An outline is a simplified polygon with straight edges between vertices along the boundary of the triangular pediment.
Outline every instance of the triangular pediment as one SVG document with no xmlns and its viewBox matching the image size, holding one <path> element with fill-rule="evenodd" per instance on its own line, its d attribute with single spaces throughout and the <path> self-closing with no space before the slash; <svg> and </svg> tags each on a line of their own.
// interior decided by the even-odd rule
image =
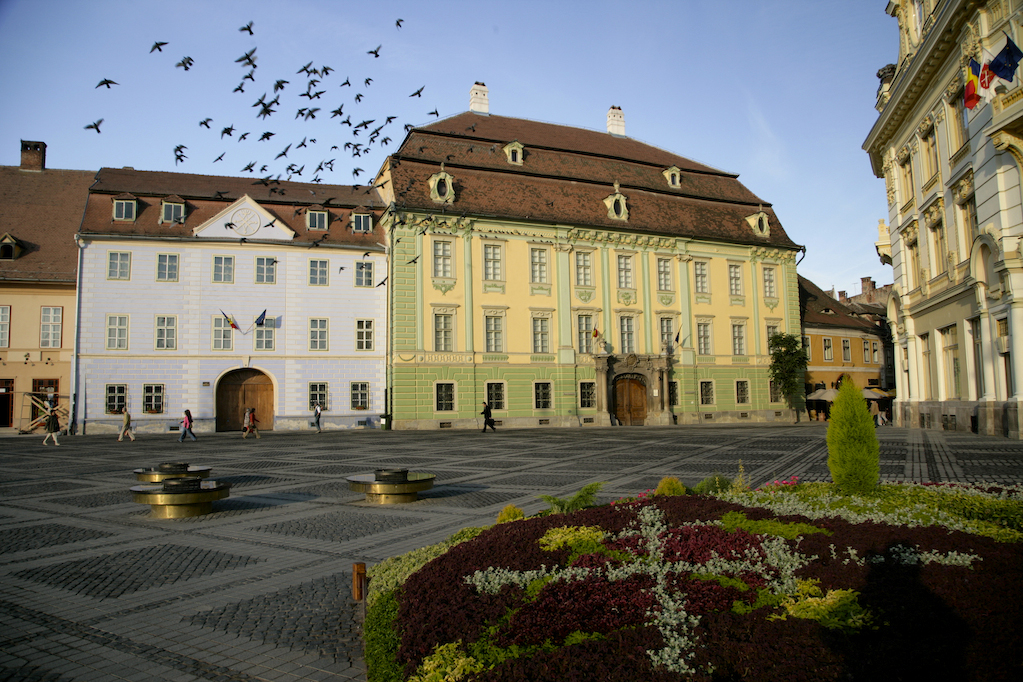
<svg viewBox="0 0 1023 682">
<path fill-rule="evenodd" d="M 194 228 L 193 235 L 198 238 L 215 238 L 219 239 L 235 237 L 251 239 L 289 241 L 296 237 L 296 233 L 278 220 L 275 216 L 264 209 L 248 195 L 244 195 L 218 213 L 213 218 Z"/>
</svg>

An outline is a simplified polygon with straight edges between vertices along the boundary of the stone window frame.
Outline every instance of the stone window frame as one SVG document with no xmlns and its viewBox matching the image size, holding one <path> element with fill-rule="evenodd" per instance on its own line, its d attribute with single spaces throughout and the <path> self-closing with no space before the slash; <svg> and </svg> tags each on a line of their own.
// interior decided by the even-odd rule
<svg viewBox="0 0 1023 682">
<path fill-rule="evenodd" d="M 456 261 L 453 236 L 447 235 L 442 236 L 433 236 L 431 239 L 431 251 L 432 255 L 431 266 L 432 278 L 436 280 L 455 280 L 455 273 Z M 438 253 L 438 247 L 446 246 L 447 253 Z M 438 265 L 442 266 L 440 272 L 438 272 Z"/>
<path fill-rule="evenodd" d="M 444 172 L 443 165 L 441 171 L 432 175 L 428 180 L 429 191 L 431 200 L 437 204 L 452 205 L 455 201 L 455 196 L 454 177 L 445 171 Z"/>
<path fill-rule="evenodd" d="M 457 410 L 458 402 L 458 386 L 457 382 L 451 381 L 438 381 L 433 382 L 433 406 L 434 412 L 453 412 Z M 450 387 L 450 397 L 445 396 L 445 407 L 441 406 L 441 393 L 440 386 Z M 447 407 L 447 400 L 450 400 L 450 407 Z"/>
<path fill-rule="evenodd" d="M 112 220 L 119 222 L 135 222 L 138 214 L 138 200 L 130 195 L 121 197 L 114 198 L 112 202 Z"/>
<path fill-rule="evenodd" d="M 107 280 L 127 281 L 131 281 L 131 267 L 132 253 L 129 251 L 107 251 Z"/>
<path fill-rule="evenodd" d="M 307 384 L 308 407 L 309 411 L 313 411 L 316 403 L 319 403 L 322 411 L 328 411 L 329 387 L 329 382 L 323 381 L 312 381 Z"/>
<path fill-rule="evenodd" d="M 591 380 L 580 380 L 577 387 L 579 400 L 579 409 L 596 409 L 597 407 L 596 382 Z M 590 385 L 592 393 L 590 397 L 590 402 L 593 404 L 584 404 L 584 397 L 585 393 L 583 387 L 585 385 Z"/>
<path fill-rule="evenodd" d="M 308 230 L 313 231 L 327 231 L 329 227 L 330 215 L 328 211 L 323 209 L 311 209 L 306 211 L 306 225 Z"/>
<path fill-rule="evenodd" d="M 673 165 L 661 171 L 669 188 L 673 189 L 677 189 L 681 188 L 682 172 L 677 166 Z"/>
<path fill-rule="evenodd" d="M 330 346 L 330 329 L 329 318 L 323 317 L 309 317 L 307 324 L 307 350 L 310 352 L 329 352 Z"/>
<path fill-rule="evenodd" d="M 554 410 L 554 395 L 553 382 L 548 379 L 541 379 L 532 382 L 533 388 L 533 410 Z M 546 398 L 547 406 L 540 405 L 541 399 L 541 395 L 539 389 L 540 385 L 547 385 Z"/>
<path fill-rule="evenodd" d="M 752 388 L 750 379 L 746 378 L 736 378 L 734 381 L 734 386 L 735 404 L 738 405 L 748 406 L 752 404 Z M 740 401 L 740 395 L 739 384 L 744 382 L 746 386 L 745 391 L 746 401 Z"/>
<path fill-rule="evenodd" d="M 433 352 L 441 353 L 456 352 L 457 348 L 458 320 L 458 305 L 433 303 L 431 306 L 432 310 L 431 314 L 432 341 Z M 438 331 L 449 332 L 450 348 L 445 348 L 438 347 Z M 450 318 L 450 329 L 438 329 L 438 322 L 441 317 L 446 317 Z"/>
<path fill-rule="evenodd" d="M 256 256 L 254 264 L 254 278 L 253 283 L 257 284 L 276 285 L 276 267 L 278 263 L 276 257 L 270 257 Z M 259 271 L 262 267 L 262 273 Z M 262 282 L 259 278 L 262 277 Z"/>
<path fill-rule="evenodd" d="M 505 411 L 508 409 L 507 404 L 507 381 L 503 380 L 488 380 L 484 382 L 484 394 L 487 398 L 487 402 L 493 411 Z M 491 386 L 501 386 L 500 397 L 501 402 L 499 406 L 495 404 L 490 389 Z"/>
<path fill-rule="evenodd" d="M 368 318 L 355 319 L 355 346 L 354 348 L 356 352 L 371 352 L 375 350 L 375 324 L 374 319 Z"/>
<path fill-rule="evenodd" d="M 235 256 L 231 255 L 221 255 L 215 254 L 212 256 L 211 269 L 211 283 L 222 284 L 234 284 L 235 262 Z M 220 266 L 220 275 L 218 280 L 217 269 L 218 267 L 217 260 L 222 259 Z"/>
<path fill-rule="evenodd" d="M 158 314 L 154 316 L 154 350 L 161 351 L 173 351 L 177 350 L 178 315 L 170 315 Z"/>
<path fill-rule="evenodd" d="M 166 398 L 165 384 L 159 383 L 147 383 L 143 385 L 143 412 L 149 414 L 163 414 L 165 411 L 165 396 Z"/>
<path fill-rule="evenodd" d="M 522 166 L 524 161 L 524 153 L 525 149 L 523 145 L 516 140 L 514 140 L 503 147 L 508 163 L 519 166 Z"/>
<path fill-rule="evenodd" d="M 620 192 L 619 182 L 615 181 L 613 186 L 615 191 L 603 199 L 607 212 L 607 216 L 609 219 L 621 222 L 627 222 L 629 218 L 628 198 Z"/>
<path fill-rule="evenodd" d="M 507 306 L 488 306 L 483 309 L 483 319 L 484 347 L 487 353 L 503 353 L 507 352 L 507 347 L 505 335 L 507 324 Z M 488 319 L 493 318 L 500 320 L 500 328 L 494 331 L 498 334 L 494 338 L 499 342 L 496 349 L 492 351 L 490 331 L 488 327 Z"/>
<path fill-rule="evenodd" d="M 63 310 L 63 306 L 41 306 L 40 313 L 40 325 L 39 348 L 62 348 L 63 323 L 64 319 Z"/>
<path fill-rule="evenodd" d="M 105 327 L 106 333 L 105 350 L 112 351 L 126 351 L 130 349 L 130 314 L 109 313 L 105 315 L 106 321 Z M 116 332 L 111 343 L 111 330 Z M 123 338 L 120 332 L 123 328 Z M 121 344 L 123 339 L 123 347 Z"/>
<path fill-rule="evenodd" d="M 155 281 L 160 282 L 178 282 L 180 269 L 180 255 L 176 253 L 157 253 L 156 258 Z M 161 277 L 161 268 L 163 268 L 163 274 Z M 162 264 L 161 259 L 166 259 Z M 173 277 L 171 275 L 173 269 Z"/>
<path fill-rule="evenodd" d="M 708 356 L 713 355 L 714 347 L 714 343 L 713 316 L 698 316 L 695 318 L 696 332 L 696 347 L 697 355 Z M 706 337 L 707 353 L 700 352 L 705 349 L 702 348 L 701 327 L 705 326 L 708 333 Z"/>
<path fill-rule="evenodd" d="M 253 352 L 274 352 L 276 349 L 276 320 L 272 317 L 266 317 L 262 325 L 254 325 L 253 330 Z M 258 317 L 257 315 L 253 320 L 254 323 Z"/>
<path fill-rule="evenodd" d="M 183 224 L 186 218 L 186 210 L 185 201 L 174 199 L 164 199 L 161 203 L 161 207 L 159 224 Z M 167 215 L 169 211 L 171 215 Z"/>
<path fill-rule="evenodd" d="M 374 287 L 374 265 L 373 261 L 357 261 L 353 272 L 354 280 L 353 287 L 370 288 Z"/>
<path fill-rule="evenodd" d="M 350 381 L 349 385 L 350 409 L 360 411 L 369 409 L 371 402 L 370 381 Z"/>
<path fill-rule="evenodd" d="M 127 384 L 121 384 L 112 383 L 105 384 L 104 397 L 104 410 L 105 414 L 118 414 L 127 409 L 128 403 L 128 399 Z"/>
<path fill-rule="evenodd" d="M 308 262 L 309 264 L 309 276 L 307 282 L 308 286 L 329 286 L 329 259 L 321 258 L 310 258 Z"/>
<path fill-rule="evenodd" d="M 701 406 L 712 406 L 717 404 L 716 402 L 715 379 L 703 379 L 698 381 L 698 398 Z M 705 390 L 705 386 L 709 386 L 709 392 Z M 709 400 L 707 399 L 709 395 Z"/>
<path fill-rule="evenodd" d="M 351 215 L 351 228 L 353 233 L 367 234 L 373 232 L 373 214 L 367 211 L 353 211 Z"/>
</svg>

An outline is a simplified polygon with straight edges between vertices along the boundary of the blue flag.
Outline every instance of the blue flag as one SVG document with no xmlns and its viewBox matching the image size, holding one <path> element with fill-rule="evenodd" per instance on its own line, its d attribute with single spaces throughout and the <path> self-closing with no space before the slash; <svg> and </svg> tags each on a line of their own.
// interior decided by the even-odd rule
<svg viewBox="0 0 1023 682">
<path fill-rule="evenodd" d="M 990 71 L 1003 80 L 1010 82 L 1013 81 L 1014 74 L 1020 61 L 1023 60 L 1023 53 L 1006 33 L 1007 42 L 1003 50 L 996 55 L 989 65 Z"/>
<path fill-rule="evenodd" d="M 264 310 L 256 320 L 255 323 L 256 326 L 263 326 L 265 322 L 266 316 L 266 310 Z"/>
</svg>

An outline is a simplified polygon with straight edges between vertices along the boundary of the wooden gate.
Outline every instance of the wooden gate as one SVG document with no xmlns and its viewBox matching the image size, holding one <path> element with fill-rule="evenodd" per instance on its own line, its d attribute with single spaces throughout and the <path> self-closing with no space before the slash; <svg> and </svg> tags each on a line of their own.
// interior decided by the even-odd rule
<svg viewBox="0 0 1023 682">
<path fill-rule="evenodd" d="M 615 385 L 615 414 L 619 422 L 623 425 L 643 425 L 645 420 L 647 410 L 646 387 L 640 378 L 630 377 L 623 377 L 616 380 Z"/>
<path fill-rule="evenodd" d="M 240 431 L 242 427 L 242 417 L 246 407 L 255 408 L 258 430 L 272 430 L 274 415 L 273 385 L 271 379 L 261 371 L 254 369 L 241 369 L 229 373 L 220 380 L 217 389 L 217 431 Z"/>
<path fill-rule="evenodd" d="M 0 427 L 12 427 L 14 424 L 14 379 L 0 379 Z"/>
</svg>

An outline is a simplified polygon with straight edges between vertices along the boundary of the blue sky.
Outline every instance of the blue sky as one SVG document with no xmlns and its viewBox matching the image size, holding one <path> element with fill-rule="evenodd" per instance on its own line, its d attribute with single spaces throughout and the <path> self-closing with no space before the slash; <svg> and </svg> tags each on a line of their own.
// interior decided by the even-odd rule
<svg viewBox="0 0 1023 682">
<path fill-rule="evenodd" d="M 628 136 L 738 175 L 745 186 L 772 205 L 790 237 L 808 249 L 798 271 L 823 288 L 859 293 L 860 277 L 872 276 L 879 285 L 892 282 L 891 268 L 880 263 L 873 248 L 878 220 L 888 218 L 883 181 L 873 177 L 862 143 L 875 120 L 876 70 L 897 59 L 897 23 L 884 13 L 885 0 L 573 1 L 342 2 L 325 0 L 249 1 L 0 0 L 0 91 L 5 93 L 0 122 L 11 138 L 0 141 L 0 165 L 19 165 L 19 139 L 46 141 L 48 168 L 94 169 L 105 166 L 237 176 L 252 161 L 274 173 L 305 166 L 299 180 L 311 180 L 316 165 L 333 157 L 333 169 L 319 172 L 324 182 L 343 184 L 367 181 L 405 136 L 404 124 L 422 125 L 466 110 L 473 81 L 487 83 L 491 113 L 601 130 L 611 104 L 623 108 Z M 280 79 L 287 80 L 275 113 L 261 120 L 252 105 Z M 302 97 L 309 79 L 296 71 L 309 62 L 334 69 L 308 92 L 325 92 L 317 100 Z M 394 116 L 365 154 L 354 158 L 344 142 L 361 143 L 390 116 Z M 340 105 L 353 124 L 374 120 L 357 138 L 330 113 Z M 234 61 L 254 47 L 257 67 L 241 92 L 233 92 L 250 69 Z M 301 108 L 320 107 L 314 118 L 295 118 Z M 186 159 L 175 165 L 174 147 L 185 144 Z M 174 66 L 187 55 L 195 61 L 187 72 Z M 119 84 L 108 89 L 94 87 L 105 77 Z M 83 126 L 102 118 L 100 135 Z M 154 41 L 167 41 L 162 52 L 149 52 Z M 253 35 L 237 30 L 252 20 Z M 379 58 L 366 53 L 380 45 Z M 212 117 L 209 130 L 198 123 Z M 422 97 L 408 97 L 422 86 Z"/>
</svg>

